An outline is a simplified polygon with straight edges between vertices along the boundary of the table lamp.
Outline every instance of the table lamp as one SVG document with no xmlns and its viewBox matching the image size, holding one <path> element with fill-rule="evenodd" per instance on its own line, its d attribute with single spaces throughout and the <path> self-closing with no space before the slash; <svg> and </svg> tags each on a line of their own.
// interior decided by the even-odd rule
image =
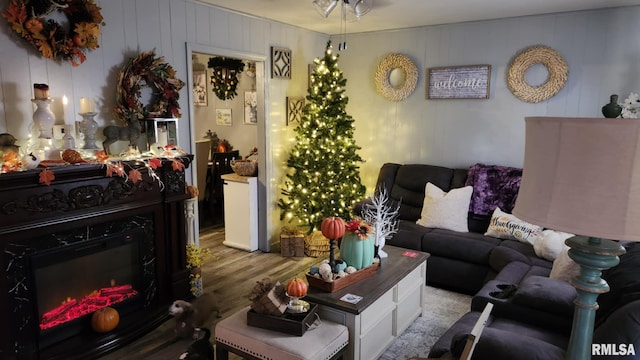
<svg viewBox="0 0 640 360">
<path fill-rule="evenodd" d="M 615 266 L 619 263 L 619 256 L 626 252 L 616 240 L 640 241 L 640 155 L 640 120 L 634 119 L 527 117 L 523 177 L 513 213 L 520 219 L 555 230 L 577 234 L 565 242 L 570 248 L 569 255 L 580 267 L 580 274 L 570 281 L 577 291 L 572 331 L 566 355 L 568 359 L 590 359 L 595 316 L 598 295 L 609 291 L 609 286 L 601 277 L 602 271 Z"/>
</svg>

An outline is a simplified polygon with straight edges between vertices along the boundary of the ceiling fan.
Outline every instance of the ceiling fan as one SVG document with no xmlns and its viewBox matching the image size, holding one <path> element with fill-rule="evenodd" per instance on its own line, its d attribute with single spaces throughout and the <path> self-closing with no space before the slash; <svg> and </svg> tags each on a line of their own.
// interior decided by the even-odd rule
<svg viewBox="0 0 640 360">
<path fill-rule="evenodd" d="M 313 5 L 320 14 L 326 18 L 340 2 L 342 2 L 343 18 L 346 14 L 350 21 L 358 21 L 360 18 L 371 10 L 373 4 L 373 0 L 314 0 Z"/>
</svg>

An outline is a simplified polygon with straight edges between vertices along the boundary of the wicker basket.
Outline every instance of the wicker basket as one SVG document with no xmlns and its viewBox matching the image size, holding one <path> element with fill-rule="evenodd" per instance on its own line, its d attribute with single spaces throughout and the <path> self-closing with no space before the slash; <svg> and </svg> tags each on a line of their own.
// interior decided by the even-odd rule
<svg viewBox="0 0 640 360">
<path fill-rule="evenodd" d="M 329 239 L 323 236 L 321 231 L 316 231 L 311 234 L 305 238 L 305 255 L 312 257 L 318 257 L 323 256 L 329 254 L 330 250 L 330 244 Z"/>
<path fill-rule="evenodd" d="M 243 176 L 255 176 L 257 172 L 257 161 L 253 160 L 231 160 L 231 166 L 232 170 L 238 175 Z"/>
</svg>

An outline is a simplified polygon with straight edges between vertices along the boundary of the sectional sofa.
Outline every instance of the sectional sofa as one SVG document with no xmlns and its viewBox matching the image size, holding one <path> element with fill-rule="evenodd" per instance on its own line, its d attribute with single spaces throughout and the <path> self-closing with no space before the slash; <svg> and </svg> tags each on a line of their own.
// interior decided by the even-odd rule
<svg viewBox="0 0 640 360">
<path fill-rule="evenodd" d="M 517 231 L 516 239 L 494 233 L 498 218 L 494 213 L 510 213 L 515 203 L 522 169 L 493 165 L 476 164 L 468 168 L 456 169 L 431 165 L 386 163 L 381 167 L 377 183 L 378 188 L 385 188 L 391 200 L 399 204 L 399 230 L 386 244 L 430 253 L 426 279 L 427 285 L 445 288 L 473 295 L 471 309 L 444 334 L 431 349 L 429 358 L 459 356 L 467 336 L 488 301 L 494 304 L 492 314 L 474 354 L 474 359 L 564 359 L 572 324 L 575 290 L 568 282 L 572 272 L 559 266 L 569 262 L 565 247 L 555 261 L 539 248 L 537 243 L 522 237 L 522 231 Z M 640 268 L 640 247 L 633 243 L 627 243 L 627 253 L 621 257 L 621 265 L 602 274 L 611 286 L 611 291 L 599 297 L 601 307 L 597 314 L 594 344 L 634 344 L 640 357 L 640 281 L 637 275 Z M 465 216 L 466 228 L 451 230 L 449 225 L 425 226 L 424 218 L 430 216 L 425 208 L 431 206 L 433 184 L 444 193 L 438 196 L 446 197 L 470 186 L 472 193 Z M 460 214 L 448 214 L 443 221 L 456 217 Z M 533 237 L 542 238 L 541 234 L 532 234 Z M 512 226 L 509 230 L 522 230 Z"/>
</svg>

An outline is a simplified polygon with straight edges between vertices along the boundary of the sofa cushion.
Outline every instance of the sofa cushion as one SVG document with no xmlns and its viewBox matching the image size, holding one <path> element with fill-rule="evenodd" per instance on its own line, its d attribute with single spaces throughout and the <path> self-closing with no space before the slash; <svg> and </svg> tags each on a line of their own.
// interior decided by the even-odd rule
<svg viewBox="0 0 640 360">
<path fill-rule="evenodd" d="M 489 265 L 489 256 L 492 249 L 496 247 L 501 240 L 475 233 L 463 233 L 440 229 L 435 229 L 422 235 L 422 251 L 430 253 L 433 256 L 439 256 L 484 265 Z"/>
<path fill-rule="evenodd" d="M 593 344 L 623 344 L 628 345 L 633 343 L 636 356 L 640 355 L 640 301 L 636 300 L 629 303 L 621 307 L 617 310 L 595 329 L 593 339 Z M 611 359 L 613 356 L 592 356 L 592 360 L 599 359 Z M 637 358 L 633 356 L 625 357 L 620 356 L 615 359 L 624 358 Z"/>
<path fill-rule="evenodd" d="M 618 308 L 632 301 L 640 299 L 640 269 L 640 243 L 632 242 L 621 242 L 626 249 L 626 253 L 620 256 L 620 263 L 616 266 L 610 269 L 603 271 L 602 278 L 610 285 L 610 291 L 599 296 L 598 301 L 600 307 L 596 314 L 596 324 L 604 320 Z"/>
<path fill-rule="evenodd" d="M 416 164 L 399 165 L 395 173 L 395 177 L 391 186 L 390 198 L 395 201 L 400 201 L 399 219 L 415 221 L 419 219 L 423 204 L 425 187 L 427 182 L 430 182 L 444 191 L 448 191 L 454 174 L 454 170 L 449 168 L 439 166 Z M 387 174 L 385 178 L 390 178 Z"/>
<path fill-rule="evenodd" d="M 483 235 L 491 236 L 503 239 L 513 239 L 533 245 L 535 240 L 541 233 L 543 229 L 541 226 L 535 225 L 519 219 L 514 215 L 504 212 L 498 207 L 496 207 L 491 218 L 489 226 L 486 233 Z"/>
<path fill-rule="evenodd" d="M 504 240 L 500 243 L 500 247 L 504 247 L 512 249 L 517 251 L 522 254 L 526 256 L 531 264 L 546 268 L 551 269 L 552 265 L 552 262 L 545 259 L 540 258 L 536 255 L 532 245 L 523 243 L 519 241 L 513 240 Z"/>
<path fill-rule="evenodd" d="M 461 232 L 468 232 L 468 210 L 472 189 L 470 186 L 456 189 L 451 189 L 448 193 L 430 182 L 425 185 L 425 193 L 423 205 L 420 218 L 416 223 L 426 227 L 438 228 Z"/>
<path fill-rule="evenodd" d="M 422 235 L 430 232 L 434 230 L 433 228 L 428 228 L 418 225 L 414 222 L 405 220 L 398 220 L 398 231 L 389 239 L 384 242 L 388 245 L 396 246 L 419 251 L 425 251 L 422 247 Z"/>
<path fill-rule="evenodd" d="M 555 314 L 572 316 L 576 291 L 574 287 L 563 281 L 540 276 L 529 276 L 522 281 L 519 286 L 512 299 L 512 303 L 527 307 L 532 308 Z"/>
</svg>

